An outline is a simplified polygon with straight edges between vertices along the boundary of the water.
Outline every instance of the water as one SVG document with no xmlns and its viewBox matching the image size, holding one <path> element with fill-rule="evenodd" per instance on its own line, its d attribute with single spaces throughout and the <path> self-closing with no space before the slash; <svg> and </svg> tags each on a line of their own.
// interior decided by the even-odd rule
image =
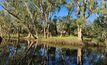
<svg viewBox="0 0 107 65">
<path fill-rule="evenodd" d="M 40 43 L 29 41 L 24 41 L 26 40 L 22 41 L 12 40 L 10 41 L 5 41 L 1 44 L 0 49 L 0 65 L 107 65 L 107 61 L 106 63 L 107 57 L 107 49 L 102 47 L 94 48 L 96 47 L 84 47 L 68 46 L 58 45 L 54 44 L 56 45 L 50 44 L 51 45 Z"/>
</svg>

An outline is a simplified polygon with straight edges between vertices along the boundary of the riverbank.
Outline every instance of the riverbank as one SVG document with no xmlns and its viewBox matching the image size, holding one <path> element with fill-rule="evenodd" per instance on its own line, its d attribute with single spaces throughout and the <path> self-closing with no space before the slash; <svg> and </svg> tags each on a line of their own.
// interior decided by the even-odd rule
<svg viewBox="0 0 107 65">
<path fill-rule="evenodd" d="M 53 44 L 51 43 L 55 44 L 68 45 L 83 45 L 83 42 L 82 41 L 77 39 L 78 38 L 73 36 L 65 37 L 58 37 L 60 36 L 56 37 L 43 38 L 38 39 L 39 42 L 49 43 Z"/>
<path fill-rule="evenodd" d="M 79 40 L 77 36 L 76 36 L 70 35 L 72 36 L 61 36 L 63 37 L 57 36 L 45 38 L 43 36 L 39 36 L 37 40 L 36 38 L 37 41 L 38 39 L 38 42 L 42 43 L 53 44 L 62 45 L 66 45 L 79 46 L 107 46 L 106 43 L 107 41 L 104 42 L 100 42 L 97 38 L 88 38 L 84 37 L 83 40 L 84 41 Z M 28 40 L 35 40 L 35 39 L 31 38 L 22 37 L 24 36 L 22 35 L 21 34 L 19 39 L 18 37 L 15 33 L 14 36 L 12 33 L 11 37 L 7 36 L 4 36 L 5 39 L 10 39 L 8 38 L 13 39 L 18 39 L 23 40 L 21 39 Z"/>
<path fill-rule="evenodd" d="M 38 41 L 42 43 L 46 43 L 49 44 L 49 43 L 53 44 L 66 45 L 79 46 L 105 46 L 105 44 L 100 42 L 98 42 L 98 40 L 94 38 L 93 39 L 89 38 L 84 38 L 83 41 L 79 40 L 78 37 L 74 36 L 67 36 L 61 37 L 57 36 L 59 37 L 55 37 L 43 38 L 39 38 Z"/>
</svg>

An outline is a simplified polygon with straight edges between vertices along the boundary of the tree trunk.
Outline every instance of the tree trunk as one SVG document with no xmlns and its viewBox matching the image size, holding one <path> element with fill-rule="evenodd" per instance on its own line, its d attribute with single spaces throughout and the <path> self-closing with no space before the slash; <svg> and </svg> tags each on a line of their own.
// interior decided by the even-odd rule
<svg viewBox="0 0 107 65">
<path fill-rule="evenodd" d="M 64 36 L 63 35 L 63 31 L 60 32 L 60 37 Z"/>
<path fill-rule="evenodd" d="M 80 26 L 78 24 L 78 39 L 81 40 L 82 40 L 82 30 Z"/>
<path fill-rule="evenodd" d="M 45 29 L 44 27 L 44 38 L 47 38 L 48 34 L 49 30 L 48 32 L 49 28 L 48 19 L 48 15 L 46 13 L 45 15 L 44 18 L 45 16 L 45 21 L 47 25 Z"/>
<path fill-rule="evenodd" d="M 20 27 L 18 27 L 17 34 L 18 41 L 20 38 L 20 29 L 21 31 Z"/>
<path fill-rule="evenodd" d="M 35 36 L 30 32 L 29 31 L 27 38 L 35 38 Z"/>
<path fill-rule="evenodd" d="M 47 28 L 46 32 L 47 32 L 46 38 L 47 38 L 49 37 L 49 33 L 48 29 L 49 31 L 49 26 L 51 25 L 47 24 Z"/>
<path fill-rule="evenodd" d="M 71 29 L 68 30 L 68 34 L 70 37 L 71 34 L 70 30 L 71 32 Z"/>
<path fill-rule="evenodd" d="M 25 38 L 32 38 L 37 39 L 37 38 L 31 31 L 29 27 L 27 28 L 28 30 L 28 36 Z"/>
<path fill-rule="evenodd" d="M 32 38 L 37 39 L 37 37 L 33 34 L 31 29 L 33 28 L 30 28 L 29 24 L 27 27 L 26 25 L 28 32 L 28 36 L 25 38 Z"/>
<path fill-rule="evenodd" d="M 46 38 L 46 31 L 45 26 L 43 30 L 44 34 L 44 38 Z"/>
<path fill-rule="evenodd" d="M 57 22 L 55 22 L 55 36 L 59 35 L 58 34 L 57 27 Z"/>
<path fill-rule="evenodd" d="M 33 15 L 30 10 L 29 7 L 26 2 L 24 2 L 26 7 L 31 19 L 32 24 L 34 24 L 34 20 Z M 30 38 L 38 39 L 37 38 L 36 36 L 35 38 L 35 36 L 32 32 L 29 26 L 28 25 L 28 29 L 29 33 L 27 37 Z"/>
<path fill-rule="evenodd" d="M 2 25 L 0 25 L 0 35 L 2 38 Z"/>
</svg>

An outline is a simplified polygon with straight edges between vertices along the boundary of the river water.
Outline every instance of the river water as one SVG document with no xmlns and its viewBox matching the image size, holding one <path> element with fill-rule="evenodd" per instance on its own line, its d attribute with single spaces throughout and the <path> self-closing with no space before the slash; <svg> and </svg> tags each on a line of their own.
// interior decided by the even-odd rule
<svg viewBox="0 0 107 65">
<path fill-rule="evenodd" d="M 58 45 L 56 44 L 54 45 L 50 43 L 51 44 L 46 44 L 42 43 L 22 40 L 21 41 L 17 40 L 5 40 L 0 46 L 0 65 L 107 65 L 107 49 L 103 47 L 82 47 L 72 46 Z"/>
</svg>

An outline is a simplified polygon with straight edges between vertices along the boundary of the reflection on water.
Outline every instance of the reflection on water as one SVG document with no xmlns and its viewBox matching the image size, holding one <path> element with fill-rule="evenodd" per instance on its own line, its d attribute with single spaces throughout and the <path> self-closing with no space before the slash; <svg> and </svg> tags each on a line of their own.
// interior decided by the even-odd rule
<svg viewBox="0 0 107 65">
<path fill-rule="evenodd" d="M 15 41 L 10 41 L 3 43 L 2 44 L 0 47 L 0 65 L 107 65 L 106 59 L 107 61 L 107 52 L 106 48 L 94 48 L 78 47 L 71 48 L 59 47 L 55 47 L 48 45 L 38 43 L 30 41 L 20 41 L 20 43 L 16 40 L 17 41 L 13 40 Z"/>
</svg>

